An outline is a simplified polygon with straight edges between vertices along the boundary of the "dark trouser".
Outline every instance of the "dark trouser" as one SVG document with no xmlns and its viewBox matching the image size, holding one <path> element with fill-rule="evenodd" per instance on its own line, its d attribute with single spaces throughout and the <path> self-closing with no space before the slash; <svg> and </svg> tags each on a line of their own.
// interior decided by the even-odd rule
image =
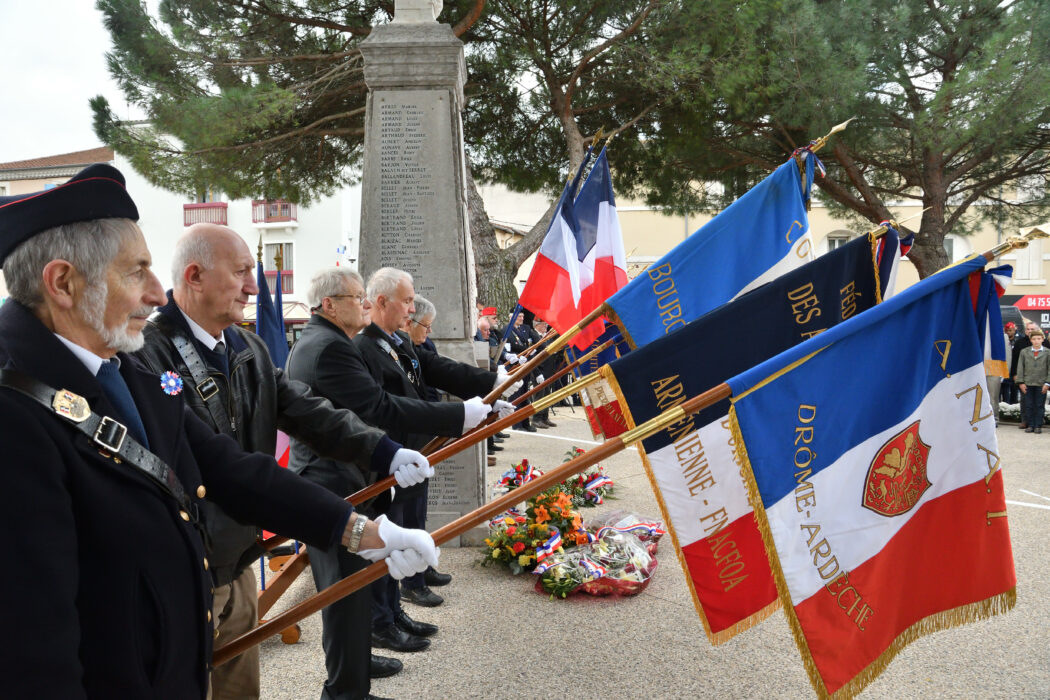
<svg viewBox="0 0 1050 700">
<path fill-rule="evenodd" d="M 549 421 L 549 407 L 546 407 L 533 415 L 543 422 Z M 552 391 L 552 386 L 549 385 L 533 396 L 533 399 L 538 399 L 544 397 Z M 553 385 L 556 382 L 552 382 Z"/>
<path fill-rule="evenodd" d="M 322 700 L 356 700 L 370 695 L 371 620 L 372 598 L 371 588 L 381 581 L 361 589 L 322 609 L 322 643 L 325 653 L 327 677 L 320 696 Z M 313 548 L 309 549 L 310 566 L 317 590 L 321 591 L 345 577 L 366 567 L 369 562 L 348 552 L 343 546 L 337 544 L 328 551 Z M 322 473 L 313 473 L 308 469 L 301 474 L 306 478 L 340 495 L 338 479 Z"/>
<path fill-rule="evenodd" d="M 1010 404 L 1016 404 L 1020 400 L 1018 399 L 1019 391 L 1016 385 L 1011 378 L 1004 378 L 1001 385 L 1000 396 L 1000 401 Z"/>
<path fill-rule="evenodd" d="M 388 575 L 385 575 L 371 585 L 372 609 L 372 629 L 379 630 L 394 624 L 394 616 L 400 608 L 400 599 L 399 582 Z M 385 512 L 388 519 L 395 524 L 405 528 L 404 513 L 406 504 L 396 503 L 391 504 Z"/>
<path fill-rule="evenodd" d="M 527 379 L 521 388 L 512 395 L 509 400 L 512 402 L 527 392 L 530 388 L 530 383 Z M 514 428 L 520 429 L 530 425 L 530 420 L 527 418 L 514 425 Z M 531 403 L 531 397 L 530 400 L 524 403 Z M 518 408 L 524 407 L 524 404 Z"/>
<path fill-rule="evenodd" d="M 423 485 L 422 495 L 403 504 L 403 511 L 404 527 L 416 529 L 426 529 L 426 519 L 427 515 L 429 479 Z M 425 586 L 424 573 L 420 572 L 402 580 L 402 584 L 408 589 L 418 589 Z"/>
<path fill-rule="evenodd" d="M 1028 427 L 1033 428 L 1041 427 L 1043 423 L 1044 407 L 1046 395 L 1041 391 L 1041 387 L 1037 385 L 1030 385 L 1022 396 L 1022 415 Z"/>
</svg>

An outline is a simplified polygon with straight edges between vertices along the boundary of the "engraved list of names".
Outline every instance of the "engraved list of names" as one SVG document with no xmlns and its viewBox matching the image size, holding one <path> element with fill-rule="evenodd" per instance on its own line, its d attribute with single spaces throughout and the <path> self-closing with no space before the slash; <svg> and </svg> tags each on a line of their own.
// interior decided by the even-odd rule
<svg viewBox="0 0 1050 700">
<path fill-rule="evenodd" d="M 458 280 L 449 279 L 448 271 L 462 269 L 458 239 L 459 221 L 454 177 L 448 95 L 437 91 L 382 91 L 377 93 L 373 125 L 377 143 L 373 184 L 378 182 L 378 211 L 373 210 L 372 230 L 378 234 L 378 266 L 391 266 L 406 270 L 413 275 L 416 292 L 439 303 L 439 317 L 451 321 L 459 316 L 449 305 L 462 306 Z"/>
</svg>

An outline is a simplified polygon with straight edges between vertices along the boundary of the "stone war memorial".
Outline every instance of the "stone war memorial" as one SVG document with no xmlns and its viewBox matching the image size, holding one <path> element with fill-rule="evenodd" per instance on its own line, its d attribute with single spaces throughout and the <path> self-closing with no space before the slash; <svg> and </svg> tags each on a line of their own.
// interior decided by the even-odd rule
<svg viewBox="0 0 1050 700">
<path fill-rule="evenodd" d="M 377 26 L 361 46 L 368 89 L 363 166 L 360 271 L 365 278 L 384 265 L 405 270 L 413 276 L 415 292 L 431 300 L 439 311 L 431 335 L 442 355 L 474 365 L 472 317 L 476 295 L 473 258 L 468 229 L 461 113 L 466 72 L 463 45 L 449 26 L 436 21 L 442 2 L 397 0 L 393 22 Z M 480 445 L 443 462 L 431 482 L 428 522 L 432 530 L 478 507 L 484 500 L 484 457 Z M 464 536 L 464 544 L 477 544 L 483 534 Z"/>
</svg>

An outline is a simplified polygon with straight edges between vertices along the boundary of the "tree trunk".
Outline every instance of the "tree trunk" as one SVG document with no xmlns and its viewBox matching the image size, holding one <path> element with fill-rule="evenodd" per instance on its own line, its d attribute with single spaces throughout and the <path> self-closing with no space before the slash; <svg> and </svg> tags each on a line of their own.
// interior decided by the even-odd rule
<svg viewBox="0 0 1050 700">
<path fill-rule="evenodd" d="M 908 258 L 915 266 L 921 280 L 950 264 L 950 260 L 944 247 L 944 237 L 943 222 L 935 221 L 931 218 L 924 215 L 921 225 L 916 233 L 914 245 L 908 254 Z"/>
<path fill-rule="evenodd" d="M 507 253 L 498 247 L 494 230 L 490 222 L 482 199 L 478 191 L 469 168 L 467 168 L 467 183 L 469 226 L 470 234 L 474 255 L 478 301 L 487 306 L 494 306 L 499 310 L 502 320 L 506 318 L 506 314 L 517 304 L 518 294 L 515 284 L 515 276 L 520 263 L 515 263 Z"/>
</svg>

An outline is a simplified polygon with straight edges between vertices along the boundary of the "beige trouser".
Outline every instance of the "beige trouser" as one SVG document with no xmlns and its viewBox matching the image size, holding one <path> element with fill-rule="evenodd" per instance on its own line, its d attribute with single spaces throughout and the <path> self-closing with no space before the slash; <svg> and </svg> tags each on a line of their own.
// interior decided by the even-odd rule
<svg viewBox="0 0 1050 700">
<path fill-rule="evenodd" d="M 258 622 L 257 606 L 258 590 L 253 569 L 249 567 L 230 584 L 216 588 L 214 593 L 213 614 L 217 635 L 214 641 L 215 649 L 257 626 Z M 259 647 L 257 645 L 213 670 L 208 695 L 209 700 L 257 700 L 260 695 Z"/>
</svg>

